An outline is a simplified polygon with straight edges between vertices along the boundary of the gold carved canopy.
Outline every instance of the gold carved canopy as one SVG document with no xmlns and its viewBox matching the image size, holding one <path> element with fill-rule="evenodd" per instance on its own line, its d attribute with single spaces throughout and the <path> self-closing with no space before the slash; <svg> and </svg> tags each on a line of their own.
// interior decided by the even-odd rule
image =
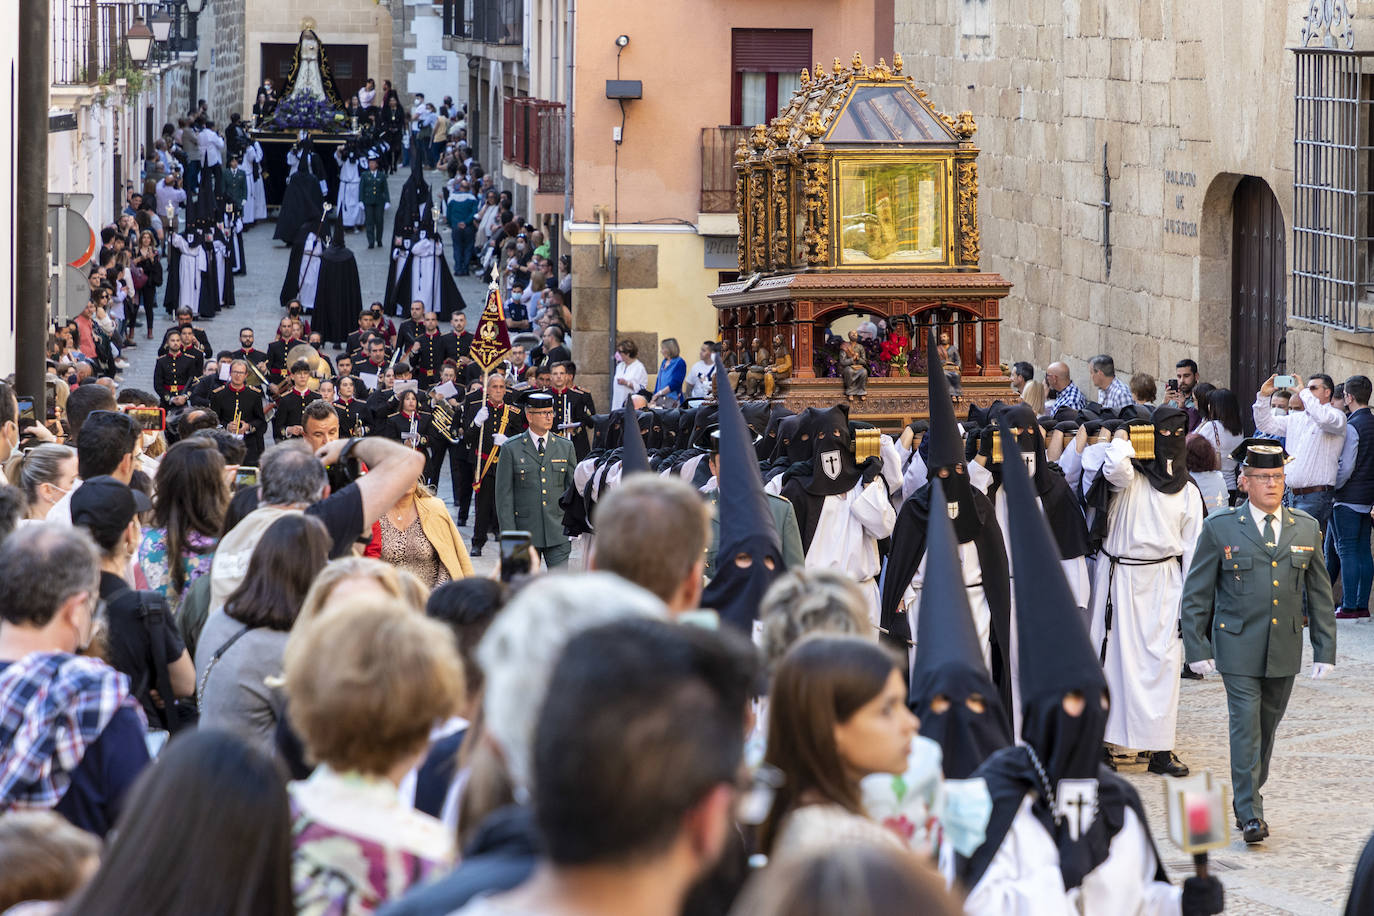
<svg viewBox="0 0 1374 916">
<path fill-rule="evenodd" d="M 740 272 L 748 274 L 824 269 L 977 271 L 980 251 L 977 215 L 977 148 L 971 143 L 976 126 L 970 111 L 955 117 L 937 111 L 910 77 L 903 75 L 901 56 L 866 67 L 857 51 L 847 67 L 837 57 L 829 73 L 818 63 L 814 72 L 802 70 L 800 86 L 784 109 L 768 125 L 757 125 L 735 151 L 740 236 L 738 254 Z"/>
</svg>

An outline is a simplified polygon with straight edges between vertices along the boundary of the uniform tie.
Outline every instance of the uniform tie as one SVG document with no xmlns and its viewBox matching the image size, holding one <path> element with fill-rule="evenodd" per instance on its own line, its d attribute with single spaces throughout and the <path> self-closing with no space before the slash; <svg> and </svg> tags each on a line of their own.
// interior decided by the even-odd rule
<svg viewBox="0 0 1374 916">
<path fill-rule="evenodd" d="M 545 448 L 544 441 L 543 437 L 536 437 L 537 451 L 540 456 L 544 456 L 545 452 Z"/>
<path fill-rule="evenodd" d="M 1275 518 L 1274 514 L 1268 514 L 1264 516 L 1263 534 L 1267 546 L 1271 547 L 1275 546 L 1275 533 L 1273 525 Z"/>
</svg>

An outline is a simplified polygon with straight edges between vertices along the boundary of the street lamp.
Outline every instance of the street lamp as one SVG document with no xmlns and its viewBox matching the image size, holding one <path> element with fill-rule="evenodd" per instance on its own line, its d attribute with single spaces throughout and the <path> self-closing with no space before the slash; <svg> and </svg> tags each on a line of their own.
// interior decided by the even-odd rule
<svg viewBox="0 0 1374 916">
<path fill-rule="evenodd" d="M 126 39 L 130 58 L 134 64 L 140 67 L 146 63 L 150 55 L 155 34 L 141 18 L 137 18 L 126 32 Z"/>
<path fill-rule="evenodd" d="M 205 5 L 205 0 L 185 0 L 186 7 L 189 14 L 189 37 L 198 54 L 197 20 Z M 193 112 L 198 110 L 198 87 L 197 83 L 198 69 L 198 60 L 192 62 L 190 77 L 190 107 Z"/>
<path fill-rule="evenodd" d="M 159 8 L 152 18 L 151 23 L 152 32 L 156 41 L 160 44 L 165 44 L 169 39 L 171 30 L 172 22 L 171 18 L 164 9 Z"/>
</svg>

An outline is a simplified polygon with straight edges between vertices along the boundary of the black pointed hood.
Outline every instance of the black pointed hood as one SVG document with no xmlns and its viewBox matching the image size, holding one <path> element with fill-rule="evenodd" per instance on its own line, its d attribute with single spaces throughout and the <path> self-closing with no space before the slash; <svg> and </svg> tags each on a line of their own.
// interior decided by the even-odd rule
<svg viewBox="0 0 1374 916">
<path fill-rule="evenodd" d="M 432 201 L 432 192 L 423 175 L 422 156 L 417 153 L 412 158 L 412 173 L 402 187 L 393 224 L 393 236 L 403 235 L 402 228 L 408 233 L 413 232 L 413 228 L 421 219 L 421 203 L 428 204 Z"/>
<path fill-rule="evenodd" d="M 910 705 L 921 721 L 921 734 L 941 744 L 945 778 L 967 779 L 990 754 L 1012 743 L 1008 716 L 988 671 L 969 605 L 953 528 L 945 512 L 930 513 L 926 550 L 926 571 L 922 587 L 917 625 L 916 654 L 910 689 Z M 938 478 L 933 483 L 932 504 L 944 504 L 943 488 Z M 936 713 L 931 704 L 938 696 L 943 701 L 935 705 L 947 707 Z M 979 698 L 971 707 L 968 701 L 971 696 Z"/>
<path fill-rule="evenodd" d="M 622 477 L 631 473 L 651 471 L 639 423 L 639 417 L 631 399 L 627 399 L 623 408 L 621 473 Z"/>
<path fill-rule="evenodd" d="M 715 609 L 724 621 L 749 634 L 758 613 L 758 607 L 767 589 L 784 568 L 779 536 L 769 508 L 758 466 L 753 437 L 733 392 L 723 384 L 719 392 L 718 420 L 719 424 L 719 533 L 715 578 L 704 588 L 702 607 Z M 724 378 L 725 368 L 717 354 L 717 372 Z"/>
<path fill-rule="evenodd" d="M 947 379 L 939 368 L 940 362 L 936 355 L 936 333 L 931 327 L 928 331 L 927 350 L 928 365 L 936 368 L 928 373 L 929 428 L 921 443 L 930 478 L 943 478 L 944 506 L 930 502 L 931 513 L 940 512 L 953 513 L 954 526 L 960 543 L 967 543 L 975 537 L 983 525 L 973 498 L 973 489 L 967 472 L 965 443 L 956 420 L 952 396 Z"/>
<path fill-rule="evenodd" d="M 1035 806 L 1042 821 L 1048 816 L 1059 851 L 1066 887 L 1076 887 L 1087 873 L 1106 857 L 1106 837 L 1100 816 L 1082 834 L 1075 836 L 1066 818 L 1056 818 L 1047 798 L 1066 794 L 1066 779 L 1080 787 L 1097 783 L 1107 715 L 1108 686 L 1061 565 L 1055 538 L 1041 509 L 1005 416 L 1001 424 L 1006 457 L 1003 484 L 1006 494 L 1016 615 L 1022 724 L 1021 739 L 1038 757 L 1049 785 L 1042 788 Z M 1084 709 L 1076 716 L 1065 710 L 1065 698 L 1072 693 L 1081 696 Z"/>
<path fill-rule="evenodd" d="M 937 368 L 928 373 L 929 429 L 926 440 L 929 444 L 927 464 L 933 469 L 952 466 L 964 463 L 963 439 L 959 431 L 948 381 L 943 372 Z M 935 355 L 936 343 L 935 331 L 928 330 L 927 353 L 928 365 L 937 367 L 941 364 Z"/>
</svg>

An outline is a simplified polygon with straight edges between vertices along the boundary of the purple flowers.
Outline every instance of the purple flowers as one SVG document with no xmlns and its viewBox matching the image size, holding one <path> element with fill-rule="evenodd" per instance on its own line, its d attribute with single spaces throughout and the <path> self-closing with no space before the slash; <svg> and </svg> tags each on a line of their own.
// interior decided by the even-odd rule
<svg viewBox="0 0 1374 916">
<path fill-rule="evenodd" d="M 342 112 L 338 111 L 327 101 L 318 97 L 308 90 L 303 90 L 279 101 L 266 127 L 284 130 L 301 130 L 342 131 L 348 129 L 348 122 Z"/>
</svg>

